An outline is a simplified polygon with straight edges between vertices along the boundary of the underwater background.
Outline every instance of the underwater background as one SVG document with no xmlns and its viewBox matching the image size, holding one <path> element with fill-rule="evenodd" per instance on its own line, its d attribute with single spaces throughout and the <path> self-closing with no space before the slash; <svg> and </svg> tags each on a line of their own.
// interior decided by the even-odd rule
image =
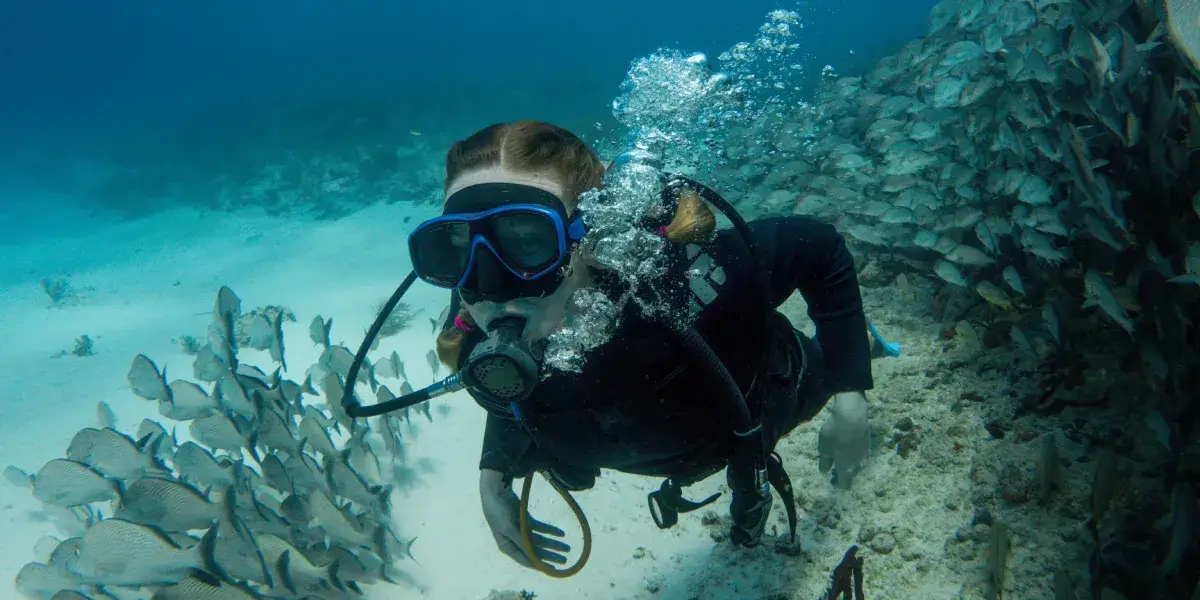
<svg viewBox="0 0 1200 600">
<path fill-rule="evenodd" d="M 820 2 L 428 2 L 158 2 L 0 1 L 0 415 L 0 598 L 69 599 L 380 598 L 826 599 L 850 579 L 838 562 L 856 546 L 868 599 L 1196 598 L 1200 468 L 1196 319 L 1200 317 L 1200 138 L 1200 0 L 981 0 Z M 542 119 L 578 132 L 607 158 L 634 144 L 723 193 L 747 218 L 797 213 L 837 224 L 855 256 L 869 319 L 903 352 L 874 362 L 871 463 L 849 489 L 836 489 L 816 469 L 817 418 L 780 443 L 797 487 L 801 541 L 787 545 L 781 520 L 753 551 L 729 548 L 724 504 L 661 532 L 646 518 L 645 498 L 660 482 L 607 472 L 593 491 L 577 494 L 596 537 L 588 567 L 571 579 L 551 579 L 517 566 L 497 551 L 479 510 L 477 465 L 484 413 L 462 393 L 356 427 L 337 408 L 347 363 L 383 303 L 409 270 L 405 240 L 413 225 L 439 212 L 444 154 L 450 144 L 493 122 Z M 419 283 L 389 321 L 357 393 L 382 399 L 433 383 L 446 374 L 430 353 L 447 294 Z M 533 510 L 579 538 L 569 509 L 539 481 Z M 799 327 L 808 321 L 798 295 L 782 309 Z M 695 498 L 725 487 L 715 477 L 687 492 Z"/>
</svg>

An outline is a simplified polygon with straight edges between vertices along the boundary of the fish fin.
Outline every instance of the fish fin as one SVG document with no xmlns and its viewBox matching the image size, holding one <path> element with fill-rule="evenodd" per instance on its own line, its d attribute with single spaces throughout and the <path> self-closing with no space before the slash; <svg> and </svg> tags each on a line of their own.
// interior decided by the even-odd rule
<svg viewBox="0 0 1200 600">
<path fill-rule="evenodd" d="M 190 569 L 189 575 L 207 585 L 217 588 L 221 587 L 223 582 L 211 573 L 208 572 L 201 569 Z"/>
<path fill-rule="evenodd" d="M 148 433 L 147 434 L 134 442 L 139 451 L 145 452 L 149 443 L 151 442 L 154 437 L 154 432 Z"/>
<path fill-rule="evenodd" d="M 254 541 L 254 545 L 256 556 L 262 569 L 263 579 L 263 583 L 269 588 L 275 587 L 274 577 L 272 576 L 270 567 L 265 559 L 265 557 L 260 549 L 259 549 L 256 541 Z M 253 537 L 251 533 L 251 538 L 253 541 Z"/>
<path fill-rule="evenodd" d="M 295 585 L 290 573 L 290 563 L 291 549 L 284 551 L 277 560 L 276 565 L 276 569 L 279 575 L 282 584 L 287 590 L 293 594 L 298 594 Z"/>
<path fill-rule="evenodd" d="M 339 591 L 347 591 L 345 584 L 341 581 L 339 573 L 341 563 L 341 559 L 336 559 L 329 567 L 327 573 L 327 577 L 330 584 Z"/>
<path fill-rule="evenodd" d="M 9 465 L 5 470 L 5 475 L 9 482 L 15 486 L 33 489 L 35 481 L 34 476 L 13 465 Z"/>
<path fill-rule="evenodd" d="M 392 576 L 393 569 L 392 569 L 390 564 L 386 563 L 380 565 L 379 574 L 380 579 L 388 583 L 395 585 L 399 585 L 399 582 L 395 580 Z"/>
<path fill-rule="evenodd" d="M 311 374 L 307 375 L 304 381 L 300 387 L 300 391 L 307 394 L 312 395 L 319 395 L 319 393 L 314 387 L 312 382 L 312 378 Z"/>
<path fill-rule="evenodd" d="M 124 497 L 126 489 L 123 481 L 119 480 L 110 480 L 110 483 L 115 496 L 114 502 L 116 506 L 116 509 L 125 509 L 125 499 Z"/>
<path fill-rule="evenodd" d="M 1087 297 L 1082 305 L 1083 308 L 1089 308 L 1094 306 L 1098 306 L 1098 304 L 1092 297 Z"/>
<path fill-rule="evenodd" d="M 416 562 L 420 564 L 417 560 L 413 554 L 412 548 L 418 537 L 414 537 L 404 543 L 404 555 Z"/>
<path fill-rule="evenodd" d="M 221 580 L 229 580 L 228 576 L 218 562 L 215 555 L 215 544 L 218 532 L 218 527 L 214 525 L 204 535 L 197 546 L 201 563 L 205 571 L 215 576 Z"/>
</svg>

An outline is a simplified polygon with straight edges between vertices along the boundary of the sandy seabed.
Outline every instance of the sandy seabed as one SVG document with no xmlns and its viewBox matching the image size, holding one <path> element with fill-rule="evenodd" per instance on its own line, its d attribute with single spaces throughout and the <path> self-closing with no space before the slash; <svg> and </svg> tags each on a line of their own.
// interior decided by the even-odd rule
<svg viewBox="0 0 1200 600">
<path fill-rule="evenodd" d="M 821 420 L 801 426 L 780 447 L 797 489 L 801 515 L 801 552 L 780 552 L 773 540 L 752 551 L 734 550 L 713 540 L 725 530 L 726 499 L 717 502 L 710 516 L 684 515 L 673 531 L 656 530 L 646 507 L 646 495 L 661 482 L 606 472 L 594 490 L 576 495 L 591 521 L 596 543 L 588 566 L 572 579 L 554 580 L 516 566 L 496 550 L 479 508 L 476 468 L 485 413 L 462 393 L 435 400 L 432 424 L 418 417 L 406 438 L 410 461 L 422 467 L 416 481 L 393 495 L 393 514 L 401 537 L 416 537 L 414 562 L 401 563 L 420 587 L 379 585 L 369 588 L 367 598 L 483 599 L 492 590 L 531 590 L 541 599 L 654 598 L 672 600 L 734 598 L 809 600 L 824 591 L 830 570 L 852 543 L 864 547 L 867 598 L 980 598 L 985 578 L 983 541 L 971 538 L 971 457 L 988 436 L 972 407 L 950 409 L 959 392 L 985 385 L 964 374 L 930 381 L 929 365 L 944 349 L 935 342 L 937 330 L 914 309 L 889 310 L 896 298 L 868 299 L 874 322 L 907 347 L 904 357 L 876 362 L 877 392 L 872 394 L 875 454 L 850 490 L 835 489 L 816 471 L 816 433 Z M 375 207 L 335 222 L 289 222 L 253 214 L 202 214 L 178 211 L 96 229 L 88 235 L 5 248 L 0 280 L 0 390 L 0 468 L 11 463 L 33 473 L 46 461 L 63 455 L 74 432 L 97 423 L 96 404 L 105 400 L 118 415 L 118 428 L 130 432 L 144 416 L 162 420 L 153 404 L 133 396 L 124 380 L 132 357 L 143 352 L 168 369 L 168 378 L 190 378 L 192 361 L 176 340 L 183 335 L 203 336 L 217 289 L 227 284 L 242 298 L 243 310 L 269 305 L 287 306 L 298 320 L 284 325 L 289 378 L 299 380 L 320 354 L 306 333 L 313 316 L 333 317 L 333 341 L 356 349 L 379 301 L 387 297 L 408 271 L 404 234 L 425 214 L 413 214 L 393 205 Z M 0 598 L 15 598 L 14 575 L 34 556 L 34 543 L 44 535 L 60 535 L 28 492 L 0 481 Z M 434 341 L 429 322 L 445 305 L 447 293 L 418 283 L 406 299 L 421 311 L 412 327 L 384 341 L 373 357 L 397 350 L 417 388 L 433 380 L 424 357 Z M 1049 571 L 1023 549 L 1023 528 L 1014 526 L 1013 575 L 1026 568 L 1022 585 L 1009 584 L 1009 599 L 1046 597 Z M 895 423 L 907 416 L 928 432 L 920 459 L 903 458 L 887 445 Z M 568 510 L 541 480 L 535 486 L 533 514 L 579 535 Z M 37 282 L 46 275 L 69 275 L 79 297 L 53 308 Z M 94 339 L 94 357 L 59 356 L 82 333 Z M 702 497 L 722 487 L 719 475 L 688 490 L 690 497 Z M 774 534 L 786 533 L 783 511 L 776 503 Z M 267 367 L 266 356 L 245 350 L 244 360 Z M 804 315 L 800 306 L 787 305 L 788 315 Z"/>
</svg>

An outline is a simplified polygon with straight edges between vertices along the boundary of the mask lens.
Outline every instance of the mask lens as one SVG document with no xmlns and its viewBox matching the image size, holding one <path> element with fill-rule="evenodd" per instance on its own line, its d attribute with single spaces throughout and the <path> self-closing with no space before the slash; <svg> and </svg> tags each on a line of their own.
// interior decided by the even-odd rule
<svg viewBox="0 0 1200 600">
<path fill-rule="evenodd" d="M 547 216 L 532 212 L 514 212 L 494 216 L 491 225 L 492 238 L 497 249 L 509 267 L 527 277 L 533 276 L 555 263 L 559 258 L 559 236 L 553 221 Z"/>
<path fill-rule="evenodd" d="M 456 285 L 463 275 L 468 264 L 471 241 L 471 228 L 469 223 L 461 222 L 446 222 L 432 225 L 416 233 L 411 243 L 413 264 L 422 278 L 433 283 L 448 286 Z"/>
</svg>

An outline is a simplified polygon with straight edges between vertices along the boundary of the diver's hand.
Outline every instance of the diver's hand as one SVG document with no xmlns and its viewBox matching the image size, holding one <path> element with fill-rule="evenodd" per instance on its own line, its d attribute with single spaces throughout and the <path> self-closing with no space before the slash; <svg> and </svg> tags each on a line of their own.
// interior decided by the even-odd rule
<svg viewBox="0 0 1200 600">
<path fill-rule="evenodd" d="M 831 414 L 820 429 L 818 442 L 819 470 L 826 474 L 832 467 L 836 468 L 835 484 L 839 487 L 846 488 L 862 467 L 870 451 L 870 431 L 868 417 L 867 401 L 863 392 L 840 392 L 832 398 L 830 409 Z"/>
<path fill-rule="evenodd" d="M 522 548 L 519 520 L 520 502 L 511 485 L 511 481 L 507 481 L 501 472 L 482 468 L 480 475 L 480 493 L 483 512 L 498 547 L 504 554 L 525 567 L 534 568 L 532 563 Z M 567 559 L 564 553 L 569 552 L 570 548 L 565 542 L 545 536 L 563 537 L 564 532 L 556 527 L 536 520 L 530 517 L 533 544 L 537 555 L 544 562 L 556 564 L 566 564 Z"/>
</svg>

